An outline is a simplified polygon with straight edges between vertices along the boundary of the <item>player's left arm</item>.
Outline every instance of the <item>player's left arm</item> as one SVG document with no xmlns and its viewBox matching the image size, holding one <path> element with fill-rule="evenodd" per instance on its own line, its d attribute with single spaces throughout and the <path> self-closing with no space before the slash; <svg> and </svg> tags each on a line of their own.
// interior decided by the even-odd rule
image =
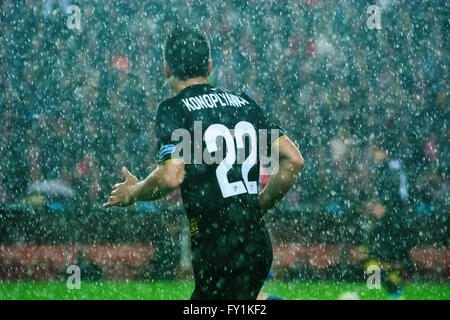
<svg viewBox="0 0 450 320">
<path fill-rule="evenodd" d="M 116 206 L 126 206 L 139 201 L 150 201 L 159 199 L 171 193 L 180 186 L 184 179 L 184 162 L 179 159 L 172 159 L 162 163 L 145 179 L 139 182 L 137 178 L 130 173 L 126 167 L 122 168 L 122 172 L 125 178 L 125 182 L 115 185 L 108 202 L 104 204 L 105 208 Z"/>
<path fill-rule="evenodd" d="M 304 166 L 304 160 L 301 153 L 291 140 L 287 136 L 283 136 L 272 144 L 272 152 L 277 152 L 279 156 L 278 170 L 271 176 L 267 185 L 260 193 L 258 197 L 261 213 L 264 214 L 270 209 L 274 207 L 278 201 L 280 201 L 291 188 L 297 180 Z"/>
</svg>

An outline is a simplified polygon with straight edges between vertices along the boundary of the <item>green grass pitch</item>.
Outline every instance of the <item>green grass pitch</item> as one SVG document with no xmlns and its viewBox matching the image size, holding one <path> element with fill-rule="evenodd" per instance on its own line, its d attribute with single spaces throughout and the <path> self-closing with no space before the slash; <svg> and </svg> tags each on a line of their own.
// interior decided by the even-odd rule
<svg viewBox="0 0 450 320">
<path fill-rule="evenodd" d="M 54 299 L 67 300 L 90 299 L 94 300 L 119 299 L 170 300 L 174 299 L 181 300 L 189 299 L 191 293 L 193 289 L 193 282 L 187 281 L 175 281 L 171 282 L 114 282 L 82 283 L 79 290 L 75 289 L 69 290 L 64 282 L 44 282 L 40 283 L 24 282 L 0 282 L 0 300 L 21 299 Z M 338 299 L 339 295 L 345 292 L 356 292 L 361 300 L 387 299 L 388 295 L 385 290 L 368 289 L 364 283 L 350 283 L 316 282 L 307 283 L 299 282 L 281 282 L 271 281 L 265 284 L 263 291 L 267 294 L 282 297 L 287 300 Z M 405 293 L 406 299 L 435 300 L 450 300 L 450 284 L 414 283 L 405 285 Z"/>
</svg>

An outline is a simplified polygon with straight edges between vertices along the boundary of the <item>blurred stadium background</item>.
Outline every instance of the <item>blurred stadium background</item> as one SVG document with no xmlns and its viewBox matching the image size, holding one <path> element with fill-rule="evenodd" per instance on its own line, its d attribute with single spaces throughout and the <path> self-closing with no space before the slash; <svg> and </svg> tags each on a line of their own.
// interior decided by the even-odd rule
<svg viewBox="0 0 450 320">
<path fill-rule="evenodd" d="M 168 28 L 180 21 L 199 26 L 206 32 L 211 42 L 214 71 L 210 80 L 215 85 L 250 94 L 299 145 L 307 163 L 299 183 L 267 218 L 274 245 L 274 277 L 264 290 L 292 299 L 336 298 L 341 291 L 358 291 L 361 297 L 386 299 L 386 294 L 366 289 L 364 272 L 373 231 L 386 215 L 374 198 L 378 155 L 383 149 L 404 165 L 409 193 L 408 207 L 397 221 L 399 233 L 385 227 L 379 235 L 408 249 L 408 259 L 399 259 L 410 298 L 450 298 L 449 190 L 448 186 L 449 160 L 449 2 L 392 0 L 352 1 L 296 0 L 276 1 L 146 1 L 4 0 L 0 8 L 0 299 L 29 298 L 188 298 L 192 289 L 189 249 L 189 232 L 179 193 L 161 201 L 105 211 L 101 207 L 114 183 L 121 180 L 120 166 L 126 165 L 141 180 L 155 164 L 154 116 L 158 102 L 170 95 L 162 75 L 162 45 Z M 86 284 L 85 291 L 69 292 L 65 286 L 66 268 L 72 264 L 82 265 L 82 281 L 103 281 L 100 285 Z M 382 30 L 368 30 L 366 9 L 371 4 L 380 5 Z M 81 10 L 81 31 L 67 28 L 67 6 L 78 5 Z"/>
</svg>

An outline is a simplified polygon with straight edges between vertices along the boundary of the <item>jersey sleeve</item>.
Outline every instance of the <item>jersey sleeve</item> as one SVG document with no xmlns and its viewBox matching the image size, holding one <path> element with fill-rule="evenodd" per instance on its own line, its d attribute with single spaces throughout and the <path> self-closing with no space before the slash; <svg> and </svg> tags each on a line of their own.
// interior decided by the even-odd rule
<svg viewBox="0 0 450 320">
<path fill-rule="evenodd" d="M 176 106 L 171 106 L 164 100 L 158 107 L 156 115 L 156 121 L 155 127 L 157 142 L 157 148 L 158 152 L 157 157 L 157 163 L 160 164 L 172 159 L 178 159 L 181 158 L 177 156 L 175 142 L 171 138 L 173 132 L 177 129 L 183 128 L 183 123 L 181 115 L 176 110 Z"/>
</svg>

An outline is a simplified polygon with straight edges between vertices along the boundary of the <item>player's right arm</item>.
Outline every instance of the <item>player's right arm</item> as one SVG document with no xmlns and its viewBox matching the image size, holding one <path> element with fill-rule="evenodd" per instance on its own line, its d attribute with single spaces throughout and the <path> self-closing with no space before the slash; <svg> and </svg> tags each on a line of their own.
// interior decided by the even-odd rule
<svg viewBox="0 0 450 320">
<path fill-rule="evenodd" d="M 261 214 L 265 214 L 270 209 L 274 207 L 278 201 L 280 201 L 296 182 L 299 175 L 304 166 L 304 160 L 299 150 L 298 149 L 287 136 L 283 136 L 272 144 L 272 152 L 279 152 L 279 157 L 278 170 L 271 177 L 267 185 L 260 193 L 258 198 Z"/>
<path fill-rule="evenodd" d="M 158 165 L 158 167 L 145 179 L 133 186 L 132 191 L 132 198 L 136 201 L 151 201 L 159 199 L 171 193 L 180 186 L 184 179 L 184 162 L 180 159 L 172 159 Z"/>
<path fill-rule="evenodd" d="M 125 179 L 123 183 L 116 184 L 108 200 L 104 205 L 105 208 L 116 206 L 127 206 L 138 201 L 150 201 L 159 199 L 171 193 L 180 186 L 184 179 L 184 162 L 180 159 L 173 159 L 160 164 L 158 166 L 147 178 L 139 182 L 137 178 L 130 173 L 127 168 L 123 167 L 122 169 Z"/>
</svg>

